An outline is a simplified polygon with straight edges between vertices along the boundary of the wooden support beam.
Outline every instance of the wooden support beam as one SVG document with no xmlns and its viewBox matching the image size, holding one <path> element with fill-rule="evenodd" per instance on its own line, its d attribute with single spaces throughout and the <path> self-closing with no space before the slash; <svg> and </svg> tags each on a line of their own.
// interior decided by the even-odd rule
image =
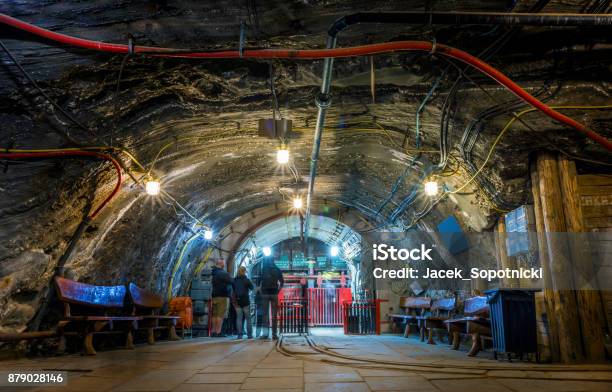
<svg viewBox="0 0 612 392">
<path fill-rule="evenodd" d="M 567 363 L 581 361 L 584 359 L 576 295 L 573 289 L 573 268 L 567 244 L 559 233 L 566 232 L 563 202 L 561 192 L 558 166 L 556 156 L 551 153 L 541 153 L 537 159 L 538 176 L 540 196 L 548 255 L 553 288 L 554 304 L 555 308 L 553 313 L 556 317 L 559 341 L 560 361 Z"/>
<path fill-rule="evenodd" d="M 536 163 L 534 161 L 530 166 L 532 191 L 538 246 L 539 262 L 543 272 L 544 287 L 543 291 L 547 324 L 548 342 L 550 353 L 550 360 L 557 363 L 560 359 L 557 320 L 554 313 L 555 306 L 552 279 L 550 271 L 547 245 L 545 231 L 545 226 L 540 196 L 539 183 L 539 177 Z"/>
<path fill-rule="evenodd" d="M 564 156 L 558 156 L 558 162 L 561 191 L 563 199 L 564 213 L 567 230 L 567 237 L 574 268 L 573 274 L 578 304 L 579 317 L 581 325 L 583 345 L 586 358 L 590 361 L 605 361 L 604 330 L 605 326 L 604 309 L 592 261 L 591 248 L 588 244 L 588 237 L 584 234 L 578 234 L 586 231 L 582 211 L 575 163 Z"/>
<path fill-rule="evenodd" d="M 504 269 L 508 268 L 508 269 L 512 270 L 516 268 L 515 262 L 508 256 L 506 243 L 507 235 L 505 220 L 505 218 L 503 215 L 498 218 L 498 221 L 496 227 L 496 232 L 498 251 L 498 255 L 500 259 L 501 268 Z M 503 286 L 509 288 L 516 288 L 520 287 L 519 280 L 515 278 L 505 278 L 503 281 Z"/>
</svg>

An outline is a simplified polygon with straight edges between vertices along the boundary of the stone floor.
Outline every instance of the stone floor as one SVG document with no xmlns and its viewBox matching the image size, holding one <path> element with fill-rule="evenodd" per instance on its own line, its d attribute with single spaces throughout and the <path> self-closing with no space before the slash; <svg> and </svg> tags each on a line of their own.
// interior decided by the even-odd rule
<svg viewBox="0 0 612 392">
<path fill-rule="evenodd" d="M 328 330 L 314 330 L 312 340 L 319 347 L 327 349 L 332 353 L 363 359 L 381 359 L 406 363 L 401 366 L 376 364 L 344 358 L 315 351 L 300 337 L 285 337 L 283 346 L 292 356 L 279 352 L 272 341 L 199 338 L 177 342 L 160 342 L 153 346 L 140 346 L 134 350 L 117 350 L 100 352 L 94 357 L 72 355 L 50 358 L 28 359 L 0 362 L 0 370 L 63 370 L 68 372 L 68 385 L 59 387 L 21 388 L 11 390 L 64 391 L 174 391 L 230 392 L 240 390 L 259 391 L 304 391 L 308 392 L 347 391 L 419 391 L 486 392 L 536 391 L 541 392 L 612 391 L 612 365 L 598 365 L 554 366 L 550 365 L 495 361 L 487 354 L 474 358 L 467 358 L 464 351 L 452 351 L 444 344 L 433 346 L 422 343 L 415 338 L 406 339 L 396 336 L 347 337 Z"/>
</svg>

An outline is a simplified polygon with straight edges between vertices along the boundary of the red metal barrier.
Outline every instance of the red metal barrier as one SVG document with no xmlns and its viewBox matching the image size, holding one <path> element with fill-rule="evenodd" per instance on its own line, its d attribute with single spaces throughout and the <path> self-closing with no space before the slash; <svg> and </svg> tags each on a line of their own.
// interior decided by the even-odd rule
<svg viewBox="0 0 612 392">
<path fill-rule="evenodd" d="M 309 326 L 343 326 L 343 320 L 342 303 L 351 300 L 352 296 L 350 288 L 308 288 L 307 292 L 308 314 Z M 291 299 L 298 299 L 302 298 L 302 287 L 288 287 L 282 289 L 279 295 L 279 302 Z"/>
<path fill-rule="evenodd" d="M 291 299 L 284 299 L 279 301 L 278 314 L 278 325 L 280 333 L 290 333 L 307 334 L 308 332 L 309 321 L 307 305 L 307 299 L 302 298 L 300 299 L 295 298 Z"/>
<path fill-rule="evenodd" d="M 356 334 L 365 335 L 372 334 L 381 335 L 381 317 L 380 312 L 381 308 L 380 303 L 388 300 L 375 299 L 377 300 L 359 301 L 347 301 L 343 302 L 342 307 L 343 325 L 345 334 Z"/>
</svg>

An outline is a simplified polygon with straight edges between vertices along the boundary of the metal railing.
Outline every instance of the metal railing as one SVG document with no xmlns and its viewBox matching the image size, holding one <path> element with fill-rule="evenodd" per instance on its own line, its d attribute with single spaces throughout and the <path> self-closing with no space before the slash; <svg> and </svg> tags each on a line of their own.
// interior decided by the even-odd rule
<svg viewBox="0 0 612 392">
<path fill-rule="evenodd" d="M 376 301 L 361 301 L 345 302 L 342 304 L 343 310 L 343 316 L 344 334 L 350 334 L 367 335 L 376 334 L 380 334 L 380 308 L 379 301 L 375 300 Z"/>
<path fill-rule="evenodd" d="M 279 333 L 284 334 L 290 333 L 301 334 L 308 334 L 309 317 L 308 316 L 308 299 L 300 298 L 291 298 L 287 299 L 280 299 L 278 307 L 278 316 L 277 318 Z"/>
</svg>

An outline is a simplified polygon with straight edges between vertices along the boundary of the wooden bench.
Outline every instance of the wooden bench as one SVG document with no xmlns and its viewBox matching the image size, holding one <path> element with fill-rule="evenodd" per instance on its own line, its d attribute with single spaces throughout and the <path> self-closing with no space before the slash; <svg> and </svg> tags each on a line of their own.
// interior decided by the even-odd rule
<svg viewBox="0 0 612 392">
<path fill-rule="evenodd" d="M 482 346 L 480 340 L 481 336 L 491 337 L 491 325 L 489 317 L 489 306 L 487 302 L 487 298 L 483 296 L 477 296 L 465 300 L 464 305 L 464 313 L 463 317 L 446 320 L 447 329 L 452 338 L 452 349 L 457 350 L 460 344 L 460 334 L 470 334 L 473 342 L 470 350 L 467 356 L 474 356 L 480 351 Z"/>
<path fill-rule="evenodd" d="M 168 340 L 181 340 L 176 333 L 176 326 L 179 316 L 164 315 L 160 315 L 159 312 L 163 305 L 163 299 L 159 295 L 145 290 L 130 282 L 128 289 L 129 296 L 132 306 L 132 315 L 143 319 L 138 326 L 138 330 L 143 330 L 147 332 L 147 342 L 152 346 L 155 342 L 155 332 L 158 330 L 168 330 Z"/>
<path fill-rule="evenodd" d="M 447 327 L 444 322 L 450 318 L 455 310 L 456 302 L 456 298 L 443 298 L 433 301 L 430 314 L 417 317 L 418 322 L 422 337 L 427 331 L 427 344 L 435 344 L 433 337 L 433 330 L 442 330 L 447 331 Z"/>
<path fill-rule="evenodd" d="M 400 297 L 400 308 L 402 308 L 404 312 L 403 314 L 394 314 L 390 316 L 395 320 L 399 319 L 405 322 L 404 337 L 408 337 L 410 332 L 411 326 L 414 326 L 418 328 L 418 321 L 417 317 L 423 315 L 425 311 L 431 308 L 431 298 L 427 297 Z M 424 335 L 421 333 L 421 341 L 424 341 Z"/>
<path fill-rule="evenodd" d="M 125 347 L 133 350 L 133 331 L 137 329 L 138 323 L 143 317 L 130 315 L 122 315 L 126 293 L 126 286 L 98 286 L 82 283 L 59 277 L 55 277 L 55 284 L 59 300 L 64 304 L 64 318 L 58 323 L 58 333 L 60 337 L 60 352 L 64 352 L 66 342 L 65 337 L 73 334 L 82 338 L 84 350 L 87 355 L 96 355 L 93 343 L 94 334 L 122 333 L 126 335 Z"/>
</svg>

